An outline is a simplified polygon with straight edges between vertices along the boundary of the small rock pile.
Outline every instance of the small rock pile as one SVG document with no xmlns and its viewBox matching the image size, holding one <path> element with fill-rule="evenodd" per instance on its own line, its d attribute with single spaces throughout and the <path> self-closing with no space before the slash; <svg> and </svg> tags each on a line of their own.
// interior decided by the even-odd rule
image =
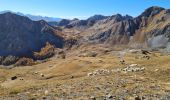
<svg viewBox="0 0 170 100">
<path fill-rule="evenodd" d="M 105 75 L 109 75 L 111 73 L 110 70 L 104 69 L 99 69 L 92 72 L 87 74 L 87 76 L 92 76 Z"/>
<path fill-rule="evenodd" d="M 120 68 L 111 70 L 105 69 L 99 69 L 92 72 L 88 73 L 87 74 L 88 77 L 93 76 L 105 75 L 109 75 L 115 72 L 122 72 L 126 73 L 131 72 L 144 72 L 145 71 L 145 67 L 139 67 L 138 64 L 130 64 L 132 65 L 128 65 L 128 66 L 124 68 Z"/>
<path fill-rule="evenodd" d="M 126 72 L 124 73 L 131 72 L 142 72 L 146 69 L 144 67 L 140 67 L 136 64 L 132 64 L 126 67 L 121 69 L 121 68 L 114 70 L 111 71 L 115 72 Z"/>
<path fill-rule="evenodd" d="M 141 72 L 145 70 L 145 68 L 143 67 L 129 67 L 129 66 L 121 70 L 124 72 Z"/>
</svg>

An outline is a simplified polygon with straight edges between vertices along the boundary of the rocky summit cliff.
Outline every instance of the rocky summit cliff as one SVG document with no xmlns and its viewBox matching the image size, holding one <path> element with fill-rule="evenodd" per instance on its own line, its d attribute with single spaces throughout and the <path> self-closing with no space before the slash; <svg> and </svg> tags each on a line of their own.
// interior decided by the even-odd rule
<svg viewBox="0 0 170 100">
<path fill-rule="evenodd" d="M 0 15 L 0 56 L 6 56 L 10 55 L 17 56 L 32 56 L 33 52 L 38 51 L 44 46 L 45 46 L 46 42 L 48 42 L 55 45 L 55 46 L 60 48 L 63 47 L 63 41 L 62 37 L 58 36 L 53 32 L 54 28 L 49 25 L 44 21 L 43 20 L 39 21 L 33 21 L 26 17 L 21 16 L 8 12 L 7 13 L 1 14 Z"/>
</svg>

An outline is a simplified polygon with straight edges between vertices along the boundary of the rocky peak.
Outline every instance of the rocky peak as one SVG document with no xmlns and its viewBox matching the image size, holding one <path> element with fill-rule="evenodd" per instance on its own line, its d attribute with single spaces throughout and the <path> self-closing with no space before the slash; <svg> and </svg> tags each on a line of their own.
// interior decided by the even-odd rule
<svg viewBox="0 0 170 100">
<path fill-rule="evenodd" d="M 86 20 L 90 21 L 94 20 L 92 21 L 102 20 L 106 18 L 107 18 L 107 16 L 99 15 L 96 15 L 92 16 Z"/>
<path fill-rule="evenodd" d="M 125 15 L 124 18 L 127 19 L 133 19 L 133 17 L 129 15 Z"/>
<path fill-rule="evenodd" d="M 80 19 L 77 18 L 73 18 L 75 19 L 72 19 L 72 21 L 76 21 Z"/>
<path fill-rule="evenodd" d="M 56 24 L 59 26 L 65 26 L 67 25 L 72 21 L 67 19 L 63 19 Z"/>
<path fill-rule="evenodd" d="M 140 16 L 148 17 L 152 16 L 151 17 L 159 13 L 163 10 L 166 10 L 164 8 L 156 6 L 153 6 L 149 8 L 144 11 Z"/>
</svg>

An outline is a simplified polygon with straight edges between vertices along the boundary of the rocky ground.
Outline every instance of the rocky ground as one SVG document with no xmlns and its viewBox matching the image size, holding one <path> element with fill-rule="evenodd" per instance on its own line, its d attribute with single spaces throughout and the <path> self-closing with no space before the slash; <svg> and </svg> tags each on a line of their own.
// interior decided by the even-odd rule
<svg viewBox="0 0 170 100">
<path fill-rule="evenodd" d="M 54 57 L 40 64 L 31 66 L 19 67 L 14 68 L 10 69 L 0 69 L 0 100 L 57 100 L 170 100 L 170 62 L 170 58 L 168 55 L 164 55 L 159 52 L 151 52 L 147 53 L 140 50 L 128 50 L 118 51 L 108 50 L 97 48 L 96 50 L 93 46 L 93 52 L 89 53 L 92 49 L 88 50 L 82 49 L 81 51 L 77 50 L 70 51 L 67 55 L 65 59 Z"/>
</svg>

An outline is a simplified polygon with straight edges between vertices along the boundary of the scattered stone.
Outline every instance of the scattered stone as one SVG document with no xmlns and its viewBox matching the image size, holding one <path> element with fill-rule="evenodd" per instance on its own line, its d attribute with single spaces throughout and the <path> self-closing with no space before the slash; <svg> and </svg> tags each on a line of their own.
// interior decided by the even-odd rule
<svg viewBox="0 0 170 100">
<path fill-rule="evenodd" d="M 148 61 L 150 58 L 150 56 L 146 55 L 141 58 L 146 58 Z"/>
<path fill-rule="evenodd" d="M 125 60 L 120 60 L 120 63 L 124 65 L 125 64 Z"/>
<path fill-rule="evenodd" d="M 135 67 L 139 65 L 137 64 L 133 64 L 129 65 L 129 67 Z"/>
<path fill-rule="evenodd" d="M 145 98 L 146 97 L 142 96 L 142 100 L 145 100 Z"/>
<path fill-rule="evenodd" d="M 125 68 L 121 70 L 126 73 L 129 72 L 141 72 L 145 70 L 145 68 L 143 67 L 137 67 L 135 64 L 136 67 L 130 67 L 135 65 L 131 65 L 132 66 L 128 66 Z"/>
<path fill-rule="evenodd" d="M 146 55 L 151 54 L 149 51 L 145 50 L 141 50 L 142 54 Z"/>
<path fill-rule="evenodd" d="M 91 100 L 95 100 L 97 99 L 93 96 L 91 96 L 90 98 Z"/>
<path fill-rule="evenodd" d="M 92 72 L 87 74 L 87 76 L 91 76 L 104 75 L 108 75 L 112 72 L 110 70 L 104 69 L 99 69 Z"/>
<path fill-rule="evenodd" d="M 42 97 L 43 100 L 47 99 L 47 97 L 43 96 L 45 97 Z"/>
<path fill-rule="evenodd" d="M 37 96 L 37 94 L 33 94 L 33 96 Z"/>
<path fill-rule="evenodd" d="M 111 70 L 113 72 L 121 72 L 123 70 L 120 68 Z"/>
<path fill-rule="evenodd" d="M 135 100 L 141 100 L 139 96 L 137 96 L 136 95 Z"/>
<path fill-rule="evenodd" d="M 38 74 L 38 72 L 34 72 L 34 74 Z"/>
<path fill-rule="evenodd" d="M 24 80 L 22 77 L 20 80 Z"/>
<path fill-rule="evenodd" d="M 156 72 L 160 69 L 155 69 L 155 73 Z"/>
<path fill-rule="evenodd" d="M 71 76 L 71 79 L 75 78 L 73 77 L 75 76 Z"/>
<path fill-rule="evenodd" d="M 131 53 L 134 53 L 135 54 L 141 51 L 137 49 L 132 49 L 128 51 Z"/>
<path fill-rule="evenodd" d="M 107 95 L 108 99 L 113 99 L 113 96 L 110 94 Z"/>
<path fill-rule="evenodd" d="M 93 73 L 88 73 L 87 75 L 88 77 L 93 76 Z"/>
<path fill-rule="evenodd" d="M 26 94 L 30 94 L 30 92 L 26 92 Z"/>
<path fill-rule="evenodd" d="M 46 89 L 44 93 L 46 96 L 49 95 L 49 91 L 47 90 Z"/>
<path fill-rule="evenodd" d="M 10 80 L 15 80 L 19 77 L 16 76 L 14 76 L 10 78 L 12 79 Z"/>
<path fill-rule="evenodd" d="M 44 77 L 44 74 L 41 73 L 40 76 L 43 77 Z"/>
</svg>

